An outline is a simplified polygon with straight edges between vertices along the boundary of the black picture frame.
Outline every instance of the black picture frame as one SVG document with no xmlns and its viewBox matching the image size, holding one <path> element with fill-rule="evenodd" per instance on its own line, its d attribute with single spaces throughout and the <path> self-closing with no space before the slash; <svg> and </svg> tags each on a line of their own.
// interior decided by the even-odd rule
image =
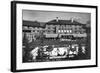
<svg viewBox="0 0 100 73">
<path fill-rule="evenodd" d="M 51 3 L 36 2 L 19 1 L 12 1 L 11 4 L 11 70 L 12 72 L 16 72 L 31 71 L 36 71 L 49 70 L 53 70 L 58 69 L 56 70 L 61 69 L 69 69 L 78 68 L 82 68 L 97 67 L 98 65 L 98 48 L 97 50 L 98 46 L 97 48 L 98 44 L 97 41 L 98 43 L 98 36 L 97 38 L 98 34 L 98 28 L 97 30 L 98 24 L 98 7 L 97 6 L 83 5 L 79 5 L 69 4 L 65 4 Z M 31 5 L 35 4 L 36 5 L 43 5 L 48 6 L 46 5 L 51 6 L 56 6 L 71 7 L 76 7 L 87 8 L 91 8 L 96 9 L 96 18 L 95 16 L 96 20 L 95 18 L 96 24 L 96 35 L 95 33 L 96 38 L 95 39 L 96 41 L 95 46 L 96 44 L 95 51 L 96 49 L 96 54 L 95 61 L 96 59 L 95 63 L 96 61 L 95 65 L 89 65 L 81 66 L 67 67 L 58 67 L 46 68 L 32 69 L 26 69 L 18 70 L 16 69 L 17 65 L 15 64 L 17 64 L 16 59 L 17 61 L 16 54 L 17 50 L 16 52 L 17 47 L 16 49 L 16 42 L 17 44 L 16 39 L 17 41 L 16 36 L 17 36 L 16 31 L 17 33 L 16 28 L 17 24 L 16 23 L 16 18 L 17 14 L 16 16 L 17 7 L 16 9 L 17 5 L 18 4 L 27 4 Z"/>
</svg>

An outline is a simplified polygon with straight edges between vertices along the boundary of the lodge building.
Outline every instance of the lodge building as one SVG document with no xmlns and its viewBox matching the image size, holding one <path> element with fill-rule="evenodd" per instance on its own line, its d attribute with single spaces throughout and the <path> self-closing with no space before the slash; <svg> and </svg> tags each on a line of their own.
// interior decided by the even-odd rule
<svg viewBox="0 0 100 73">
<path fill-rule="evenodd" d="M 58 17 L 57 19 L 50 21 L 46 23 L 46 29 L 50 29 L 53 31 L 48 30 L 50 31 L 47 31 L 46 35 L 50 35 L 50 37 L 52 33 L 52 37 L 54 35 L 58 35 L 58 33 L 60 38 L 62 35 L 67 36 L 68 35 L 72 35 L 76 37 L 76 36 L 79 37 L 86 37 L 87 36 L 86 31 L 86 25 L 73 20 L 58 20 Z"/>
<path fill-rule="evenodd" d="M 43 33 L 43 36 L 44 34 L 46 38 L 53 38 L 60 37 L 61 39 L 62 36 L 66 36 L 73 35 L 75 37 L 86 37 L 87 36 L 86 31 L 86 24 L 83 24 L 78 22 L 73 19 L 69 20 L 62 20 L 58 19 L 58 16 L 57 18 L 48 22 L 41 25 L 42 24 L 36 21 L 32 22 L 33 21 L 23 21 L 23 38 L 25 33 L 26 33 L 28 38 L 32 41 L 33 38 L 34 40 L 34 35 L 38 35 L 42 36 L 39 34 Z"/>
</svg>

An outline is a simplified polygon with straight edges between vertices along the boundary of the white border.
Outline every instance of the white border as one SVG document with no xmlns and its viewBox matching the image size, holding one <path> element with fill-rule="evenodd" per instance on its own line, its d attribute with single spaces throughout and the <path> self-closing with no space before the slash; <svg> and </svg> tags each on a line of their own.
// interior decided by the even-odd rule
<svg viewBox="0 0 100 73">
<path fill-rule="evenodd" d="M 16 11 L 17 15 L 17 20 L 16 18 L 17 23 L 16 21 L 17 28 L 16 33 L 17 31 L 17 49 L 16 47 L 17 51 L 16 49 L 17 52 L 16 57 L 17 55 L 16 59 L 17 59 L 16 63 L 17 61 L 16 65 L 17 63 L 16 67 L 17 65 L 17 70 L 33 69 L 44 68 L 60 67 L 65 67 L 80 66 L 95 65 L 96 61 L 95 59 L 96 57 L 96 47 L 95 42 L 96 44 L 95 40 L 96 36 L 95 34 L 96 30 L 95 31 L 96 27 L 96 20 L 95 22 L 96 16 L 96 10 L 92 8 L 87 8 L 73 7 L 69 7 L 65 6 L 67 7 L 53 6 L 37 5 L 20 4 L 17 4 L 17 13 Z M 58 11 L 73 12 L 78 12 L 91 13 L 91 30 L 92 28 L 91 32 L 92 36 L 91 37 L 91 60 L 79 60 L 75 61 L 77 60 L 73 61 L 62 61 L 52 62 L 48 62 L 32 63 L 22 63 L 22 9 L 31 10 L 38 10 L 53 11 Z"/>
</svg>

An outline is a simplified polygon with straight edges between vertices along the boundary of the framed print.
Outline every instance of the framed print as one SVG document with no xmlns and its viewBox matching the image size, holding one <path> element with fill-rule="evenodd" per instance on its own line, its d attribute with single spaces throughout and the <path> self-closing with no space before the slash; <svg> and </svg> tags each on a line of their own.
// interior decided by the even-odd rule
<svg viewBox="0 0 100 73">
<path fill-rule="evenodd" d="M 11 70 L 12 72 L 29 71 L 49 70 L 58 69 L 65 69 L 91 67 L 97 67 L 97 6 L 80 5 L 66 4 L 49 3 L 33 2 L 16 1 L 12 1 L 11 4 Z"/>
</svg>

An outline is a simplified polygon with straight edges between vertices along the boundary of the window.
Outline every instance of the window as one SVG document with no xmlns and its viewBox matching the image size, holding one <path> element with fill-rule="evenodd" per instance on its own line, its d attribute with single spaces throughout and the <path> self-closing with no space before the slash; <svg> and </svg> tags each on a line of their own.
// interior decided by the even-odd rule
<svg viewBox="0 0 100 73">
<path fill-rule="evenodd" d="M 69 33 L 69 30 L 67 30 L 67 33 Z"/>
<path fill-rule="evenodd" d="M 63 30 L 60 31 L 63 33 Z"/>
<path fill-rule="evenodd" d="M 72 30 L 69 30 L 69 33 L 72 33 Z"/>
<path fill-rule="evenodd" d="M 63 31 L 66 32 L 66 30 Z"/>
<path fill-rule="evenodd" d="M 60 33 L 60 30 L 57 31 Z"/>
</svg>

